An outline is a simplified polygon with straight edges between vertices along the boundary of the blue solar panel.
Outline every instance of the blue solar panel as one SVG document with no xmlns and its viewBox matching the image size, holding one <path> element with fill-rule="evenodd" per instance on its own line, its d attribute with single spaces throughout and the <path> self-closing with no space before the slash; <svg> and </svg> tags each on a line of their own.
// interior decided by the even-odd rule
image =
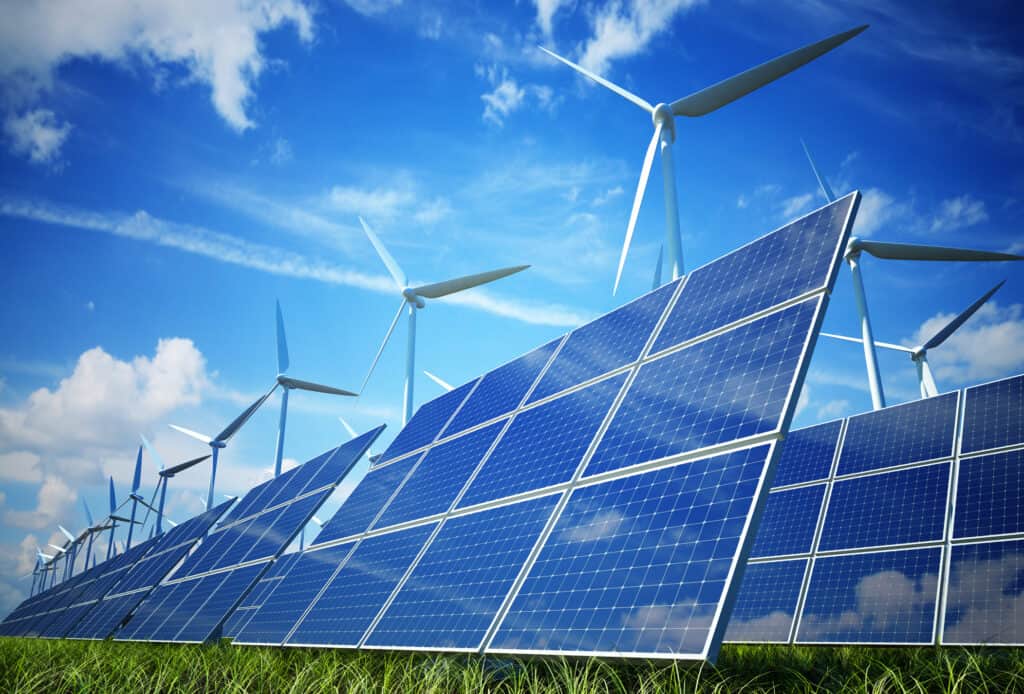
<svg viewBox="0 0 1024 694">
<path fill-rule="evenodd" d="M 371 430 L 353 439 L 337 449 L 333 455 L 329 456 L 322 466 L 312 477 L 304 488 L 302 493 L 307 493 L 328 486 L 337 484 L 339 479 L 344 479 L 355 465 L 369 449 L 372 442 L 376 440 L 383 430 L 383 426 L 378 429 Z"/>
<path fill-rule="evenodd" d="M 224 578 L 218 583 L 202 606 L 175 635 L 174 640 L 178 642 L 203 642 L 218 635 L 217 628 L 221 626 L 259 576 L 266 569 L 267 563 L 233 569 L 223 574 Z"/>
<path fill-rule="evenodd" d="M 811 551 L 811 547 L 818 521 L 825 488 L 824 484 L 769 493 L 764 513 L 758 526 L 756 539 L 750 557 L 764 557 L 806 553 Z"/>
<path fill-rule="evenodd" d="M 442 434 L 446 437 L 485 421 L 509 412 L 517 408 L 561 341 L 559 338 L 484 375 L 479 384 Z"/>
<path fill-rule="evenodd" d="M 1024 448 L 1004 453 L 960 460 L 956 495 L 954 537 L 961 538 L 1024 532 Z"/>
<path fill-rule="evenodd" d="M 933 630 L 940 570 L 940 547 L 897 551 L 821 557 L 815 561 L 796 640 L 803 643 L 852 643 L 927 644 L 933 641 Z"/>
<path fill-rule="evenodd" d="M 1024 540 L 960 545 L 952 546 L 943 635 L 943 644 L 1024 645 Z"/>
<path fill-rule="evenodd" d="M 166 619 L 156 628 L 149 631 L 144 636 L 145 640 L 152 641 L 175 641 L 178 633 L 196 612 L 200 610 L 216 589 L 226 577 L 226 573 L 207 576 L 203 578 L 184 582 L 180 590 L 180 598 L 176 600 L 172 606 Z"/>
<path fill-rule="evenodd" d="M 422 447 L 432 442 L 479 380 L 475 379 L 421 406 L 382 455 L 377 464 L 381 464 Z"/>
<path fill-rule="evenodd" d="M 572 477 L 626 378 L 624 373 L 593 384 L 528 410 L 519 413 L 460 501 L 458 506 L 463 507 L 522 492 L 568 481 Z"/>
<path fill-rule="evenodd" d="M 772 484 L 777 487 L 826 479 L 829 476 L 839 438 L 842 422 L 841 420 L 789 432 L 784 441 Z"/>
<path fill-rule="evenodd" d="M 806 301 L 708 340 L 644 364 L 639 371 L 586 470 L 587 476 L 636 464 L 668 457 L 729 441 L 779 430 L 801 364 L 805 346 L 821 302 L 820 297 Z"/>
<path fill-rule="evenodd" d="M 355 535 L 365 531 L 380 513 L 388 501 L 400 486 L 420 459 L 414 456 L 379 468 L 370 470 L 334 515 L 325 525 L 317 536 L 317 544 Z"/>
<path fill-rule="evenodd" d="M 725 639 L 732 642 L 761 642 L 784 643 L 789 641 L 808 560 L 797 559 L 785 561 L 752 564 L 746 567 L 738 595 L 727 627 Z"/>
<path fill-rule="evenodd" d="M 160 585 L 153 590 L 149 596 L 140 605 L 127 624 L 115 636 L 115 640 L 123 641 L 136 640 L 143 640 L 158 629 L 163 622 L 169 617 L 173 609 L 190 591 L 193 585 L 178 583 Z"/>
<path fill-rule="evenodd" d="M 575 330 L 571 333 L 530 397 L 531 402 L 548 396 L 636 361 L 680 282 L 676 280 Z"/>
<path fill-rule="evenodd" d="M 447 511 L 467 480 L 476 468 L 504 425 L 505 421 L 499 421 L 488 426 L 431 448 L 381 516 L 375 523 L 373 527 L 380 528 Z"/>
<path fill-rule="evenodd" d="M 813 290 L 830 286 L 837 268 L 839 244 L 845 240 L 846 218 L 852 212 L 857 196 L 852 194 L 692 272 L 654 345 L 653 352 L 657 352 Z"/>
<path fill-rule="evenodd" d="M 104 599 L 103 601 L 95 605 L 92 611 L 68 634 L 68 638 L 101 640 L 107 638 L 121 623 L 127 616 L 146 596 L 142 593 L 134 593 L 127 595 Z"/>
<path fill-rule="evenodd" d="M 942 540 L 945 521 L 950 468 L 950 463 L 940 463 L 910 469 L 839 481 L 834 484 L 819 546 L 821 551 L 867 547 Z"/>
<path fill-rule="evenodd" d="M 266 598 L 261 606 L 236 637 L 235 643 L 281 644 L 317 595 L 346 558 L 355 543 L 346 543 L 319 550 L 307 551 L 300 556 L 287 576 L 287 581 L 280 581 Z"/>
<path fill-rule="evenodd" d="M 770 446 L 760 446 L 575 489 L 487 650 L 643 654 L 705 655 L 717 624 L 717 616 L 743 536 L 744 529 L 770 454 Z"/>
<path fill-rule="evenodd" d="M 966 398 L 963 438 L 961 448 L 964 453 L 980 451 L 1010 445 L 1024 443 L 1024 375 L 1022 375 L 967 389 Z"/>
<path fill-rule="evenodd" d="M 958 393 L 954 392 L 860 415 L 849 419 L 838 466 L 838 474 L 843 475 L 911 463 L 950 457 L 953 452 Z"/>
<path fill-rule="evenodd" d="M 245 627 L 256 612 L 257 608 L 261 607 L 267 598 L 274 590 L 288 573 L 292 567 L 303 555 L 299 551 L 283 556 L 274 562 L 249 593 L 245 596 L 237 609 L 233 612 L 224 625 L 223 636 L 227 638 L 235 638 Z"/>
<path fill-rule="evenodd" d="M 496 614 L 559 499 L 559 495 L 555 494 L 447 520 L 366 641 L 367 646 L 392 647 L 423 647 L 474 650 L 479 647 Z"/>
<path fill-rule="evenodd" d="M 406 571 L 436 525 L 429 524 L 363 540 L 354 551 L 286 643 L 311 645 L 356 646 Z"/>
</svg>

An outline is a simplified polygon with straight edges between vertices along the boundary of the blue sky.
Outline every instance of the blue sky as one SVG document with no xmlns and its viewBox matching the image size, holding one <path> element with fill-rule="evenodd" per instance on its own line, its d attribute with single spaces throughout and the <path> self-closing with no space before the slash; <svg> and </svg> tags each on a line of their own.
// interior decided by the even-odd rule
<svg viewBox="0 0 1024 694">
<path fill-rule="evenodd" d="M 855 233 L 870 238 L 1023 252 L 1024 184 L 1024 63 L 1009 5 L 984 9 L 865 2 L 763 4 L 637 0 L 630 2 L 409 3 L 393 0 L 251 2 L 106 3 L 103 13 L 84 2 L 20 4 L 0 29 L 0 241 L 6 309 L 0 315 L 0 610 L 13 606 L 27 589 L 34 545 L 56 540 L 56 524 L 82 528 L 81 496 L 100 512 L 108 474 L 125 494 L 140 431 L 148 435 L 170 464 L 203 452 L 202 446 L 166 428 L 169 422 L 215 433 L 274 381 L 274 298 L 283 304 L 294 376 L 356 390 L 400 301 L 355 216 L 368 218 L 413 281 L 427 282 L 523 262 L 532 269 L 481 290 L 430 303 L 419 317 L 417 364 L 456 385 L 648 290 L 663 230 L 660 166 L 655 168 L 618 298 L 610 290 L 651 122 L 646 114 L 608 91 L 589 85 L 535 49 L 542 43 L 654 102 L 673 100 L 784 52 L 865 22 L 869 31 L 805 68 L 707 117 L 677 121 L 676 170 L 686 267 L 695 268 L 823 203 L 798 141 L 804 138 L 837 193 L 859 188 L 865 195 Z M 993 301 L 930 358 L 942 391 L 1024 371 L 1024 266 L 884 263 L 867 257 L 863 267 L 877 339 L 916 344 L 1000 279 L 1009 280 Z M 347 438 L 338 414 L 362 431 L 385 421 L 387 441 L 399 427 L 405 335 L 402 324 L 358 401 L 298 392 L 291 395 L 286 457 L 301 462 Z M 853 414 L 871 407 L 858 347 L 821 341 L 814 356 L 796 426 Z M 232 441 L 222 459 L 220 488 L 237 494 L 269 472 L 279 404 L 274 399 Z M 202 466 L 172 481 L 168 515 L 179 520 L 197 512 L 209 470 Z M 890 403 L 917 397 L 916 372 L 904 354 L 881 354 L 881 367 Z M 826 330 L 853 334 L 857 328 L 848 271 L 843 269 L 826 320 Z M 417 404 L 441 392 L 421 374 L 416 384 Z M 155 468 L 146 466 L 142 492 L 151 491 Z"/>
</svg>

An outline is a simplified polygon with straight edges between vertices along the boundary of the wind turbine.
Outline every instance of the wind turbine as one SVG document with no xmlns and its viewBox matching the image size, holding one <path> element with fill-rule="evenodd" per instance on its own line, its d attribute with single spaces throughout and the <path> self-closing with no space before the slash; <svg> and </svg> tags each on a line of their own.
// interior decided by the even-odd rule
<svg viewBox="0 0 1024 694">
<path fill-rule="evenodd" d="M 215 483 L 219 450 L 226 447 L 227 442 L 248 420 L 272 393 L 278 384 L 276 383 L 269 391 L 255 401 L 214 438 L 174 424 L 168 425 L 173 429 L 190 437 L 202 442 L 210 447 L 212 460 L 210 482 L 207 502 L 209 506 L 213 505 Z"/>
<path fill-rule="evenodd" d="M 95 558 L 93 554 L 93 547 L 94 535 L 101 533 L 105 530 L 109 529 L 113 529 L 114 525 L 105 521 L 97 524 L 94 520 L 94 518 L 86 499 L 83 497 L 82 502 L 85 515 L 88 523 L 88 527 L 84 532 L 88 534 L 85 564 L 86 569 L 90 568 L 90 560 L 95 566 Z"/>
<path fill-rule="evenodd" d="M 354 429 L 343 417 L 339 416 L 339 420 L 350 436 L 351 440 L 358 437 L 358 433 Z M 374 454 L 369 448 L 366 454 L 369 462 L 372 464 L 379 458 L 381 454 Z"/>
<path fill-rule="evenodd" d="M 1000 282 L 982 296 L 966 309 L 949 322 L 924 343 L 915 347 L 910 347 L 884 342 L 876 341 L 875 346 L 909 354 L 917 369 L 921 397 L 926 398 L 935 396 L 939 394 L 933 375 L 927 360 L 927 352 L 943 343 L 991 298 L 1004 284 L 1005 280 Z M 824 336 L 843 341 L 862 343 L 862 339 L 830 333 L 823 333 Z"/>
<path fill-rule="evenodd" d="M 164 512 L 168 480 L 177 474 L 209 459 L 211 454 L 204 455 L 181 463 L 170 468 L 166 468 L 163 460 L 149 442 L 144 435 L 140 434 L 140 438 L 145 448 L 159 468 L 158 473 L 159 477 L 156 489 L 154 489 L 154 497 L 159 491 L 159 500 L 155 519 L 154 532 L 158 535 L 162 534 L 162 522 L 165 518 L 168 522 L 174 523 L 165 517 Z M 152 508 L 153 499 L 147 507 Z"/>
<path fill-rule="evenodd" d="M 662 103 L 655 105 L 541 46 L 544 52 L 648 112 L 654 124 L 654 133 L 647 148 L 618 266 L 613 294 L 617 291 L 646 188 L 656 147 L 660 148 L 663 170 L 666 223 L 666 245 L 674 279 L 685 275 L 679 225 L 675 181 L 671 147 L 676 138 L 675 116 L 697 117 L 708 114 L 791 72 L 837 47 L 867 29 L 866 24 L 788 53 L 668 104 Z"/>
<path fill-rule="evenodd" d="M 861 253 L 866 253 L 880 259 L 923 261 L 997 261 L 1024 260 L 1024 256 L 1006 253 L 935 246 L 885 242 L 865 240 L 852 235 L 848 241 L 844 256 L 851 271 L 854 293 L 862 335 L 861 339 L 873 409 L 877 410 L 885 407 L 885 398 L 878 365 L 876 347 L 879 343 L 874 340 L 860 266 Z M 812 170 L 827 201 L 832 202 L 837 198 L 817 167 L 805 143 L 801 141 Z"/>
<path fill-rule="evenodd" d="M 278 434 L 275 457 L 274 477 L 278 477 L 281 473 L 289 391 L 293 389 L 324 393 L 335 395 L 356 397 L 357 394 L 346 390 L 292 378 L 286 375 L 289 364 L 289 355 L 287 345 L 282 311 L 279 300 L 276 304 L 276 327 L 278 374 L 275 382 L 283 388 Z"/>
<path fill-rule="evenodd" d="M 402 295 L 402 302 L 375 357 L 360 389 L 362 391 L 370 377 L 403 311 L 408 310 L 408 334 L 405 382 L 403 400 L 403 427 L 411 417 L 413 406 L 416 310 L 424 308 L 425 304 L 424 299 L 436 299 L 491 282 L 527 269 L 529 265 L 516 266 L 470 275 L 435 283 L 411 287 L 405 274 L 377 236 L 361 216 L 360 223 Z"/>
<path fill-rule="evenodd" d="M 448 392 L 454 390 L 454 386 L 451 385 L 437 376 L 427 370 L 423 370 L 424 375 L 425 375 L 433 381 L 439 386 L 443 389 Z"/>
</svg>

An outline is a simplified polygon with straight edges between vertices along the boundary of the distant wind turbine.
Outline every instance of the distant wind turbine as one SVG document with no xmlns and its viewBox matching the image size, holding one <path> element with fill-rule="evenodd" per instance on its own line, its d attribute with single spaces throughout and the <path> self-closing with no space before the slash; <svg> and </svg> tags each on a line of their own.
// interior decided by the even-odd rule
<svg viewBox="0 0 1024 694">
<path fill-rule="evenodd" d="M 430 372 L 426 370 L 423 370 L 424 375 L 425 375 L 433 381 L 444 390 L 449 392 L 454 390 L 454 386 L 451 385 L 439 377 Z"/>
<path fill-rule="evenodd" d="M 360 222 L 365 232 L 390 274 L 402 296 L 402 302 L 373 361 L 360 389 L 362 391 L 369 379 L 403 311 L 408 310 L 408 334 L 405 382 L 403 401 L 403 427 L 412 416 L 414 375 L 416 311 L 426 306 L 424 299 L 436 299 L 491 282 L 527 269 L 528 265 L 516 266 L 470 275 L 435 283 L 410 287 L 406 275 L 368 224 L 360 217 Z"/>
<path fill-rule="evenodd" d="M 159 499 L 155 514 L 155 533 L 158 535 L 162 534 L 162 521 L 166 520 L 171 523 L 170 518 L 166 518 L 164 512 L 168 480 L 178 474 L 210 458 L 210 454 L 194 458 L 169 468 L 165 467 L 163 460 L 144 435 L 140 434 L 140 438 L 144 446 L 153 459 L 155 464 L 159 467 L 158 473 L 159 477 L 156 489 L 154 489 L 154 497 L 159 491 Z M 152 508 L 153 500 L 151 500 L 148 508 Z"/>
<path fill-rule="evenodd" d="M 865 25 L 828 38 L 783 55 L 669 104 L 661 103 L 655 105 L 541 46 L 544 52 L 648 112 L 654 124 L 654 133 L 647 148 L 629 220 L 612 293 L 617 291 L 646 188 L 656 148 L 660 145 L 663 168 L 666 226 L 666 243 L 673 280 L 680 277 L 685 273 L 680 233 L 671 146 L 675 140 L 675 116 L 697 117 L 708 114 L 791 72 L 837 47 L 867 29 Z"/>
<path fill-rule="evenodd" d="M 848 241 L 844 256 L 851 271 L 855 300 L 859 316 L 866 369 L 873 410 L 885 408 L 885 398 L 875 348 L 881 344 L 874 340 L 860 266 L 860 257 L 862 252 L 880 259 L 926 261 L 997 261 L 1024 260 L 1024 256 L 1006 253 L 935 246 L 871 241 L 851 236 Z M 805 143 L 801 140 L 805 153 L 822 192 L 828 202 L 833 202 L 836 197 L 824 176 L 819 171 Z"/>
</svg>

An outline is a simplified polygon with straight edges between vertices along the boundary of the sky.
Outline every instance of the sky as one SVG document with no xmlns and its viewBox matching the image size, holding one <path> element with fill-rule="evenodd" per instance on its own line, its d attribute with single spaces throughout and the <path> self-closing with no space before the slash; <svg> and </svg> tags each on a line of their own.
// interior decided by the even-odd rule
<svg viewBox="0 0 1024 694">
<path fill-rule="evenodd" d="M 0 613 L 27 595 L 36 544 L 59 543 L 58 523 L 76 532 L 85 526 L 82 498 L 98 516 L 106 507 L 106 479 L 113 475 L 120 500 L 126 496 L 141 432 L 170 465 L 206 452 L 204 446 L 167 428 L 170 423 L 214 434 L 275 382 L 274 301 L 283 305 L 293 376 L 357 391 L 401 300 L 356 217 L 367 218 L 414 284 L 527 263 L 528 271 L 428 305 L 418 316 L 416 405 L 443 392 L 419 368 L 459 385 L 649 290 L 664 227 L 660 165 L 655 165 L 619 293 L 610 290 L 651 125 L 649 116 L 613 93 L 590 84 L 536 49 L 542 44 L 654 102 L 669 102 L 792 49 L 867 22 L 869 31 L 798 71 L 704 118 L 678 119 L 674 155 L 686 268 L 695 268 L 825 203 L 800 146 L 802 137 L 838 195 L 858 188 L 864 195 L 854 232 L 864 238 L 1024 252 L 1024 54 L 1017 39 L 1023 24 L 1009 3 L 980 8 L 951 3 L 800 2 L 764 3 L 669 0 L 525 0 L 514 3 L 418 3 L 399 0 L 251 0 L 91 3 L 13 3 L 0 29 L 0 289 L 7 299 L 0 321 Z M 1024 372 L 1024 264 L 918 264 L 866 258 L 862 267 L 877 340 L 917 345 L 1002 278 L 1008 282 L 974 318 L 929 357 L 942 391 Z M 400 324 L 359 399 L 292 392 L 284 456 L 292 466 L 348 439 L 339 415 L 361 431 L 386 423 L 378 452 L 400 428 L 406 328 Z M 793 426 L 806 426 L 871 409 L 859 346 L 821 339 L 813 357 Z M 271 474 L 279 405 L 276 394 L 227 446 L 218 471 L 218 490 L 237 495 Z M 171 481 L 166 513 L 179 522 L 201 510 L 210 470 L 203 464 Z M 882 352 L 879 361 L 889 404 L 918 398 L 916 373 L 906 354 Z M 826 317 L 824 330 L 851 335 L 859 330 L 848 270 L 842 269 Z M 363 462 L 319 515 L 328 517 L 366 469 Z M 158 468 L 146 455 L 141 493 L 151 494 Z"/>
</svg>

